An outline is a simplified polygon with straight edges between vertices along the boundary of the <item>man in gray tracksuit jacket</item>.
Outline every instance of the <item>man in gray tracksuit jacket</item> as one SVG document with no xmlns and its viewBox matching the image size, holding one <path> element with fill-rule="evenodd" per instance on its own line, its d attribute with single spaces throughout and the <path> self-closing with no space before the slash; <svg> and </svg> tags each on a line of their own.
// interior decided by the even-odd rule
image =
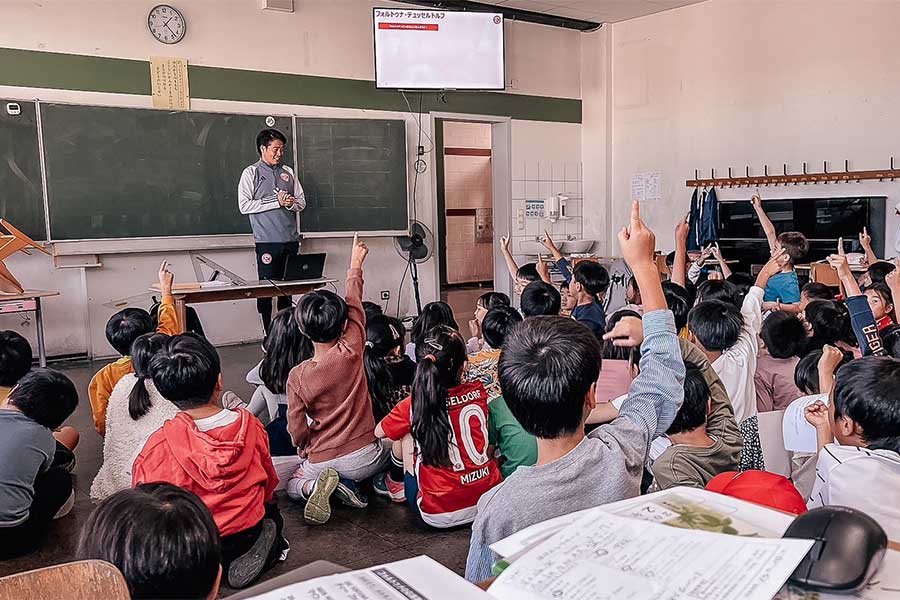
<svg viewBox="0 0 900 600">
<path fill-rule="evenodd" d="M 281 163 L 287 140 L 283 133 L 274 129 L 266 129 L 257 134 L 257 148 L 261 159 L 243 170 L 238 187 L 238 202 L 240 212 L 249 216 L 255 240 L 258 276 L 260 280 L 283 280 L 288 257 L 299 253 L 299 213 L 306 205 L 303 189 L 293 170 Z M 272 298 L 258 298 L 257 307 L 262 319 L 265 332 L 269 332 L 272 315 Z M 278 311 L 290 307 L 293 299 L 289 296 L 279 296 L 277 303 Z"/>
</svg>

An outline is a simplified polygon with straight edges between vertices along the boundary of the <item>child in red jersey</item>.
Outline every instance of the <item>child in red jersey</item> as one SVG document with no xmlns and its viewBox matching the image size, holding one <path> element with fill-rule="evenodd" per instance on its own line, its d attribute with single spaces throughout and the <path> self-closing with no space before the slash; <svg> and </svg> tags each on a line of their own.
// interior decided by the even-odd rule
<svg viewBox="0 0 900 600">
<path fill-rule="evenodd" d="M 488 396 L 482 382 L 461 383 L 466 360 L 466 343 L 459 332 L 447 326 L 439 326 L 426 334 L 416 347 L 417 367 L 411 396 L 398 404 L 376 428 L 376 437 L 400 441 L 410 434 L 414 444 L 413 465 L 406 464 L 404 476 L 407 502 L 419 513 L 426 524 L 438 528 L 448 528 L 470 523 L 475 519 L 477 503 L 482 494 L 498 484 L 502 479 L 499 468 L 488 454 Z"/>
</svg>

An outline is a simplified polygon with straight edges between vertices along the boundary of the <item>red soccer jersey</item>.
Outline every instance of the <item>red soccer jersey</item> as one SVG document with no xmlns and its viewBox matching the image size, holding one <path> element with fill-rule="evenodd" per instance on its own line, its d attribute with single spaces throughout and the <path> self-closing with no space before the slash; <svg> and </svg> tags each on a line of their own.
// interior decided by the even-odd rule
<svg viewBox="0 0 900 600">
<path fill-rule="evenodd" d="M 487 392 L 480 381 L 460 385 L 449 390 L 447 405 L 452 434 L 449 446 L 449 453 L 452 467 L 435 467 L 422 464 L 418 442 L 415 448 L 415 464 L 419 490 L 417 502 L 424 521 L 431 526 L 443 528 L 471 523 L 475 519 L 477 502 L 483 494 L 503 480 L 498 467 L 488 454 L 488 411 Z M 398 404 L 382 422 L 381 426 L 387 437 L 397 441 L 411 431 L 411 398 L 407 398 Z"/>
</svg>

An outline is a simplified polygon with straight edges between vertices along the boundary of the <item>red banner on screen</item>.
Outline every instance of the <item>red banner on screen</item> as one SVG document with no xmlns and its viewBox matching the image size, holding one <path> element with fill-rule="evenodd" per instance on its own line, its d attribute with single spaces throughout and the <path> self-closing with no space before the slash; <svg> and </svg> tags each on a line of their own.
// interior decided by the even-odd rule
<svg viewBox="0 0 900 600">
<path fill-rule="evenodd" d="M 379 29 L 386 30 L 404 30 L 427 31 L 439 31 L 439 24 L 411 23 L 387 22 L 382 22 L 378 24 Z"/>
</svg>

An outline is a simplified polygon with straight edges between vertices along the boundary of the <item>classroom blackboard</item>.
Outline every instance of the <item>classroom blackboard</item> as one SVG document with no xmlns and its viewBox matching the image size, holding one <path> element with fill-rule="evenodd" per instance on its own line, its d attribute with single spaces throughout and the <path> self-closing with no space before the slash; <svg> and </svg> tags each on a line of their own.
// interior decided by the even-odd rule
<svg viewBox="0 0 900 600">
<path fill-rule="evenodd" d="M 254 138 L 266 125 L 264 116 L 49 104 L 42 104 L 41 109 L 50 216 L 51 239 L 62 240 L 250 233 L 248 218 L 238 212 L 237 187 L 242 170 L 259 158 Z M 275 128 L 292 138 L 292 118 L 276 118 Z M 291 156 L 286 154 L 285 163 L 293 164 Z"/>
<path fill-rule="evenodd" d="M 327 119 L 298 118 L 298 173 L 306 194 L 307 208 L 302 215 L 302 230 L 310 232 L 371 231 L 395 231 L 408 229 L 407 152 L 405 120 Z"/>
<path fill-rule="evenodd" d="M 37 240 L 47 240 L 40 163 L 38 131 L 35 103 L 0 99 L 0 216 L 28 235 Z M 19 114 L 14 114 L 16 105 L 19 109 Z"/>
<path fill-rule="evenodd" d="M 266 115 L 184 112 L 42 103 L 41 110 L 51 238 L 55 240 L 89 240 L 146 237 L 189 236 L 250 233 L 249 220 L 237 210 L 237 185 L 243 169 L 258 159 L 254 138 L 266 125 Z M 294 127 L 298 127 L 298 174 L 309 204 L 301 217 L 301 232 L 328 232 L 406 230 L 408 217 L 405 122 L 401 120 L 339 119 L 306 119 L 276 116 L 276 127 L 292 142 Z M 293 166 L 293 150 L 289 146 L 284 162 Z"/>
</svg>

